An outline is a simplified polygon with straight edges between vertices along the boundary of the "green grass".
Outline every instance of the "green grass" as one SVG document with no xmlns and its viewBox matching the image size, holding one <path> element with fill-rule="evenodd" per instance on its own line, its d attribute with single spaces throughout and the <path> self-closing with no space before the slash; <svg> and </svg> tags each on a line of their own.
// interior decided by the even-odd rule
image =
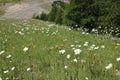
<svg viewBox="0 0 120 80">
<path fill-rule="evenodd" d="M 6 80 L 6 78 L 9 78 L 9 80 L 120 80 L 120 76 L 116 76 L 117 71 L 120 71 L 120 61 L 116 61 L 116 58 L 120 57 L 120 39 L 105 35 L 87 34 L 81 34 L 83 33 L 81 30 L 79 31 L 70 30 L 64 26 L 61 26 L 46 22 L 44 22 L 37 20 L 0 20 L 0 52 L 5 51 L 4 53 L 0 55 L 0 77 L 4 80 Z M 71 45 L 74 45 L 73 49 L 74 48 L 83 50 L 82 51 L 79 55 L 75 55 Z M 93 44 L 100 49 L 93 50 L 95 49 L 89 50 L 89 49 L 92 44 L 93 46 Z M 105 69 L 106 66 L 111 63 L 112 63 L 113 67 L 109 69 Z M 59 51 L 65 49 L 65 53 L 60 55 Z M 25 53 L 23 50 L 26 47 L 30 48 Z M 89 42 L 88 46 L 84 46 L 84 42 Z M 70 59 L 66 58 L 67 54 L 71 55 Z M 75 62 L 72 60 L 76 58 L 79 61 Z M 13 56 L 9 58 L 5 58 L 9 55 Z M 104 47 L 106 48 L 101 48 L 102 45 L 106 46 Z M 68 66 L 67 70 L 63 67 Z M 10 70 L 6 73 L 3 72 L 7 70 Z M 12 67 L 15 67 L 15 69 L 11 70 Z M 31 70 L 26 71 L 29 67 Z M 82 45 L 79 48 L 78 45 Z M 89 79 L 84 79 L 87 78 Z"/>
</svg>

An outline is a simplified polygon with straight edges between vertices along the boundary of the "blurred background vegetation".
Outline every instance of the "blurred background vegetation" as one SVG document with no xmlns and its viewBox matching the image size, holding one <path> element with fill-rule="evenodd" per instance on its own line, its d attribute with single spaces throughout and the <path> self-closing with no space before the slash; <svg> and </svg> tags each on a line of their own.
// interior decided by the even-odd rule
<svg viewBox="0 0 120 80">
<path fill-rule="evenodd" d="M 120 0 L 70 0 L 67 3 L 61 0 L 57 0 L 52 3 L 52 7 L 51 11 L 47 14 L 43 12 L 42 14 L 34 16 L 34 18 L 42 20 L 47 21 L 55 22 L 59 24 L 64 24 L 75 29 L 78 28 L 82 28 L 87 31 L 90 32 L 94 29 L 96 29 L 100 32 L 99 33 L 105 34 L 106 33 L 111 33 L 109 34 L 120 36 L 120 10 L 119 3 L 120 5 Z"/>
</svg>

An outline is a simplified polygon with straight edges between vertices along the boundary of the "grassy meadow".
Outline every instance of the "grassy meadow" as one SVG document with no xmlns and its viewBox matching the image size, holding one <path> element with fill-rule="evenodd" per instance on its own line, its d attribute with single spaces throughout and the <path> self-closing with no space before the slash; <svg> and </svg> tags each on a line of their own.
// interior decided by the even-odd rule
<svg viewBox="0 0 120 80">
<path fill-rule="evenodd" d="M 40 20 L 13 20 L 9 19 L 11 20 L 0 20 L 0 80 L 120 80 L 120 40 L 119 38 L 115 38 L 109 35 L 104 35 L 90 34 L 82 31 L 81 29 L 77 31 L 71 29 L 65 26 L 62 26 L 51 23 L 39 21 Z"/>
</svg>

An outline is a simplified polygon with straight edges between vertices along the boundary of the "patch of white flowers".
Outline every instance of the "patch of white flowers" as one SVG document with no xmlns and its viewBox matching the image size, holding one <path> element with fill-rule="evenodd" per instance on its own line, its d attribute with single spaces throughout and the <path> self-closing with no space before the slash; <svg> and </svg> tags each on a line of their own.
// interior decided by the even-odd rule
<svg viewBox="0 0 120 80">
<path fill-rule="evenodd" d="M 0 79 L 1 80 L 2 80 L 1 76 Z"/>
<path fill-rule="evenodd" d="M 67 59 L 71 59 L 69 58 L 71 57 L 69 53 L 67 56 Z"/>
<path fill-rule="evenodd" d="M 81 53 L 83 51 L 80 49 L 74 49 L 74 50 L 75 55 L 77 55 Z"/>
<path fill-rule="evenodd" d="M 12 71 L 15 70 L 15 67 L 12 67 L 11 69 Z"/>
<path fill-rule="evenodd" d="M 67 67 L 69 66 L 64 66 L 65 69 L 69 68 Z"/>
<path fill-rule="evenodd" d="M 6 70 L 2 73 L 6 73 L 5 74 L 9 72 L 9 70 Z"/>
<path fill-rule="evenodd" d="M 64 54 L 65 53 L 65 49 L 59 51 L 60 54 Z"/>
<path fill-rule="evenodd" d="M 13 55 L 9 55 L 5 57 L 8 59 L 12 57 L 12 56 Z"/>
<path fill-rule="evenodd" d="M 23 51 L 26 52 L 30 49 L 28 47 L 24 47 Z"/>
<path fill-rule="evenodd" d="M 27 71 L 31 71 L 31 68 L 30 67 L 25 70 Z"/>
<path fill-rule="evenodd" d="M 104 68 L 107 69 L 111 69 L 113 65 L 112 64 L 111 62 L 110 64 L 109 64 Z"/>
<path fill-rule="evenodd" d="M 76 58 L 72 60 L 75 62 L 79 62 L 78 61 Z"/>
<path fill-rule="evenodd" d="M 115 61 L 120 61 L 120 57 L 119 57 L 115 59 L 117 60 Z"/>
<path fill-rule="evenodd" d="M 4 51 L 0 51 L 0 55 L 1 55 L 6 52 Z"/>
</svg>

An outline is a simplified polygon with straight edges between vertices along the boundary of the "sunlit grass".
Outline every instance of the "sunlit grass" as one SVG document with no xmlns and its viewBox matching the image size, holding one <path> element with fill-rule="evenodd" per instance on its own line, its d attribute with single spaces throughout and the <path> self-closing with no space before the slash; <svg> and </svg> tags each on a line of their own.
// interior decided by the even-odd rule
<svg viewBox="0 0 120 80">
<path fill-rule="evenodd" d="M 56 25 L 52 23 L 44 22 L 36 20 L 0 20 L 0 73 L 0 77 L 4 80 L 8 79 L 9 80 L 119 80 L 120 78 L 120 59 L 119 61 L 120 53 L 120 40 L 117 38 L 112 37 L 108 37 L 105 35 L 101 35 L 84 33 L 83 31 L 75 31 L 63 26 Z M 62 50 L 62 55 L 61 53 Z"/>
</svg>

